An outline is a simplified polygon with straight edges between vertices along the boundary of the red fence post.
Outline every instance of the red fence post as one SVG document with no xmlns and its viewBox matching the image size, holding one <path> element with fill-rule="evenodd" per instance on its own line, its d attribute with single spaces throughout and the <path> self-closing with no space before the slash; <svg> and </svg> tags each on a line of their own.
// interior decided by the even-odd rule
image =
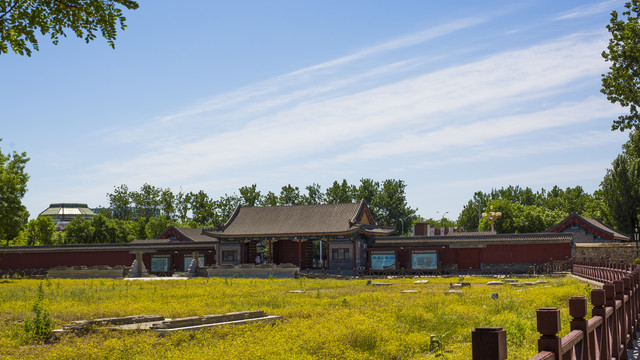
<svg viewBox="0 0 640 360">
<path fill-rule="evenodd" d="M 507 360 L 507 353 L 506 330 L 500 327 L 480 327 L 472 331 L 472 360 Z"/>
<path fill-rule="evenodd" d="M 556 308 L 541 308 L 537 310 L 537 329 L 542 335 L 538 341 L 538 351 L 548 351 L 556 353 L 556 359 L 559 359 L 559 355 L 561 348 L 561 339 L 556 335 L 561 331 L 560 310 Z"/>
<path fill-rule="evenodd" d="M 590 340 L 588 332 L 588 322 L 585 318 L 587 314 L 587 300 L 583 297 L 571 297 L 569 300 L 570 315 L 574 318 L 570 321 L 571 330 L 579 330 L 583 332 L 582 348 L 579 353 L 583 354 L 588 354 L 590 347 Z M 584 355 L 582 357 L 589 358 Z"/>
<path fill-rule="evenodd" d="M 611 342 L 609 326 L 609 320 L 606 314 L 606 300 L 605 291 L 602 289 L 593 289 L 591 292 L 591 300 L 593 307 L 592 312 L 592 316 L 599 316 L 603 319 L 603 323 L 602 328 L 600 335 L 601 336 L 600 343 L 600 349 L 601 359 L 611 359 L 611 353 L 610 346 Z M 598 358 L 593 360 L 599 360 Z"/>
</svg>

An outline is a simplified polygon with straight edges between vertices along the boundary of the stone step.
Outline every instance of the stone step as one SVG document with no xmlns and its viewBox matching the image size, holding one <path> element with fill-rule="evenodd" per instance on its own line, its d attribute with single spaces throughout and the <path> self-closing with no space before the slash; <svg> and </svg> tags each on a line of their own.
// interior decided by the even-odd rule
<svg viewBox="0 0 640 360">
<path fill-rule="evenodd" d="M 208 315 L 197 317 L 190 317 L 174 319 L 169 319 L 165 320 L 161 323 L 154 326 L 153 329 L 165 329 L 180 328 L 184 327 L 206 325 L 227 322 L 251 319 L 267 317 L 265 311 L 243 311 L 241 312 L 235 312 L 213 315 Z"/>
<path fill-rule="evenodd" d="M 280 320 L 283 318 L 280 316 L 263 316 L 265 317 L 252 318 L 237 320 L 228 321 L 206 324 L 197 325 L 180 327 L 172 328 L 155 328 L 153 329 L 161 335 L 166 335 L 178 331 L 193 331 L 217 326 L 230 325 L 238 325 L 261 322 L 266 323 L 272 323 Z"/>
</svg>

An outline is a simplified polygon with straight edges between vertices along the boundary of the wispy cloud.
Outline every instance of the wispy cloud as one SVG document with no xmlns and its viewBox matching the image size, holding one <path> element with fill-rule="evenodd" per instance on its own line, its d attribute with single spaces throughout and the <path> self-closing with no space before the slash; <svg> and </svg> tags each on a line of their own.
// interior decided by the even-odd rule
<svg viewBox="0 0 640 360">
<path fill-rule="evenodd" d="M 590 4 L 577 7 L 556 17 L 554 20 L 564 20 L 585 17 L 597 14 L 608 13 L 613 9 L 621 6 L 624 4 L 624 0 L 610 0 L 602 2 L 595 4 Z"/>
<path fill-rule="evenodd" d="M 165 120 L 173 126 L 157 129 L 159 124 L 148 124 L 139 129 L 136 140 L 146 145 L 138 155 L 96 166 L 95 170 L 110 178 L 138 174 L 141 182 L 146 178 L 161 178 L 171 182 L 196 181 L 214 171 L 224 172 L 273 167 L 283 163 L 300 162 L 300 166 L 324 167 L 368 159 L 373 160 L 409 155 L 438 153 L 455 146 L 479 146 L 498 139 L 574 124 L 601 116 L 612 116 L 612 110 L 597 99 L 590 98 L 572 103 L 558 103 L 553 96 L 599 73 L 605 66 L 598 56 L 604 37 L 576 35 L 521 49 L 501 52 L 457 66 L 440 68 L 424 67 L 425 58 L 411 57 L 352 74 L 340 73 L 341 77 L 311 76 L 311 69 L 286 75 L 286 91 L 280 91 L 277 79 L 267 87 L 263 82 L 241 90 L 243 97 L 236 92 L 219 96 L 212 101 L 179 115 L 188 121 L 191 116 L 202 116 L 202 123 L 191 128 L 175 118 Z M 422 34 L 364 52 L 350 60 L 415 43 L 427 36 Z M 216 117 L 246 120 L 231 127 L 222 126 Z M 390 82 L 386 77 L 406 71 L 408 75 Z M 182 132 L 189 135 L 188 142 L 175 137 Z M 231 104 L 221 100 L 234 98 Z M 168 164 L 173 171 L 165 172 Z M 460 24 L 446 29 L 460 28 Z"/>
</svg>

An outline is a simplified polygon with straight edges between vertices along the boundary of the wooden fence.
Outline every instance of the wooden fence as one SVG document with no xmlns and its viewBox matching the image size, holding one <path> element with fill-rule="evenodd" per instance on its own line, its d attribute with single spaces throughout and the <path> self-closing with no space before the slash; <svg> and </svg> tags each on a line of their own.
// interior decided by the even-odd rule
<svg viewBox="0 0 640 360">
<path fill-rule="evenodd" d="M 572 319 L 570 323 L 571 332 L 562 338 L 557 335 L 561 331 L 560 310 L 556 308 L 542 308 L 537 310 L 537 329 L 541 336 L 538 341 L 539 353 L 528 360 L 580 360 L 627 359 L 627 351 L 633 347 L 633 342 L 639 329 L 640 299 L 640 267 L 623 264 L 601 263 L 574 263 L 573 274 L 603 283 L 603 289 L 593 289 L 591 293 L 592 317 L 587 320 L 588 308 L 587 300 L 583 297 L 573 297 L 569 299 L 569 308 Z M 498 327 L 476 328 L 472 333 L 472 360 L 502 360 L 507 359 L 506 331 Z"/>
</svg>

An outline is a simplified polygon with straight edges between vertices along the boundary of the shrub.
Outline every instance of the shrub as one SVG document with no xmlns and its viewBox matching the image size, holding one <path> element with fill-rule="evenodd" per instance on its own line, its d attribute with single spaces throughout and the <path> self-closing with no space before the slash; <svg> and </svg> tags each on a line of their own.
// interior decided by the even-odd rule
<svg viewBox="0 0 640 360">
<path fill-rule="evenodd" d="M 44 295 L 44 290 L 41 282 L 38 287 L 36 300 L 32 307 L 32 310 L 35 315 L 33 319 L 26 319 L 24 323 L 24 328 L 25 332 L 29 338 L 38 342 L 48 342 L 51 338 L 51 334 L 54 324 L 48 311 L 43 307 Z"/>
</svg>

